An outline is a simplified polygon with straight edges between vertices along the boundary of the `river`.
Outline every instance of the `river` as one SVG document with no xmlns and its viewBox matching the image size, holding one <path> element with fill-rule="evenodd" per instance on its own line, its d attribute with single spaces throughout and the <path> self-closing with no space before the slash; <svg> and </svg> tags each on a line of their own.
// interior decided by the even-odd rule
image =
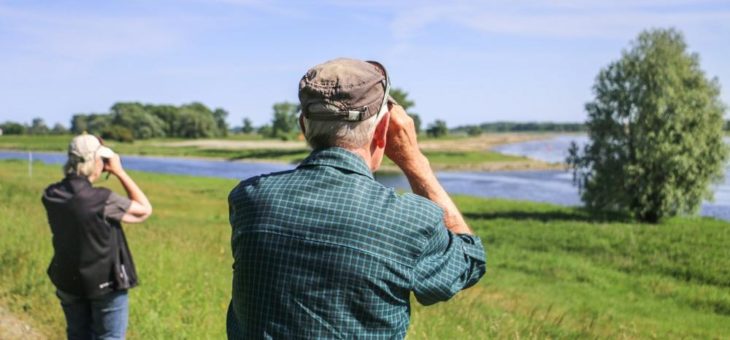
<svg viewBox="0 0 730 340">
<path fill-rule="evenodd" d="M 568 154 L 568 148 L 573 140 L 581 147 L 589 141 L 588 137 L 584 135 L 563 135 L 546 140 L 539 140 L 505 145 L 495 148 L 494 150 L 505 154 L 523 156 L 539 160 L 550 162 L 563 162 Z M 710 216 L 730 221 L 730 166 L 727 166 L 725 172 L 725 178 L 724 182 L 718 184 L 713 187 L 714 197 L 714 202 L 703 202 L 701 209 L 700 214 L 704 216 Z M 565 172 L 545 171 L 539 172 L 547 179 L 551 178 L 551 174 L 556 177 L 567 178 L 577 203 L 579 203 L 578 193 L 576 188 L 572 186 L 571 176 Z M 725 137 L 725 143 L 730 145 L 730 139 Z M 555 201 L 554 203 L 562 204 L 561 202 Z"/>
<path fill-rule="evenodd" d="M 576 187 L 572 185 L 572 178 L 570 173 L 563 171 L 512 171 L 508 172 L 441 172 L 436 175 L 449 193 L 488 197 L 544 202 L 565 205 L 577 205 L 581 203 Z M 123 163 L 126 169 L 152 172 L 241 179 L 264 173 L 287 170 L 296 166 L 291 164 L 285 164 L 179 158 L 135 156 L 123 156 Z M 525 142 L 500 146 L 495 150 L 507 154 L 518 155 L 551 162 L 560 162 L 564 160 L 571 141 L 575 140 L 579 143 L 585 143 L 588 139 L 584 136 L 559 136 L 548 140 Z M 706 202 L 702 205 L 701 215 L 730 220 L 730 186 L 727 181 L 714 188 L 716 201 L 712 203 Z M 408 189 L 408 181 L 401 175 L 376 174 L 376 179 L 385 185 L 403 189 Z M 52 164 L 62 164 L 65 160 L 65 155 L 60 153 L 33 152 L 33 159 Z M 0 159 L 28 159 L 28 153 L 16 151 L 0 151 Z"/>
</svg>

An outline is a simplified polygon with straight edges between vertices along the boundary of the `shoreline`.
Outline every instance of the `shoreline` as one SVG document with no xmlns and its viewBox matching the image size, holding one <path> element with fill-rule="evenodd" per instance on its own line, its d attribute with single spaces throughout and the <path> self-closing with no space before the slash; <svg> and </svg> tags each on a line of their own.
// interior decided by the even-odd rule
<svg viewBox="0 0 730 340">
<path fill-rule="evenodd" d="M 440 172 L 458 172 L 463 171 L 486 172 L 534 171 L 565 170 L 565 164 L 559 163 L 549 163 L 533 159 L 524 158 L 524 160 L 506 161 L 496 161 L 480 163 L 450 164 L 431 163 L 432 170 Z M 226 162 L 264 164 L 295 165 L 300 162 L 292 162 L 278 159 L 256 158 L 234 159 L 216 156 L 190 156 L 184 155 L 180 156 L 153 154 L 124 153 L 119 156 L 130 156 L 144 158 L 153 158 L 191 160 Z M 35 150 L 4 148 L 0 148 L 0 152 L 36 152 L 48 154 L 64 155 L 65 153 L 61 151 L 51 150 Z M 379 172 L 390 173 L 400 173 L 400 169 L 391 163 L 381 165 Z"/>
<path fill-rule="evenodd" d="M 232 162 L 257 164 L 296 165 L 309 154 L 310 148 L 302 141 L 210 139 L 191 139 L 189 140 L 157 140 L 141 141 L 130 144 L 113 142 L 108 143 L 111 148 L 123 156 Z M 487 133 L 474 137 L 460 137 L 440 139 L 425 138 L 419 141 L 422 152 L 428 157 L 434 171 L 445 172 L 472 171 L 476 172 L 531 171 L 553 170 L 566 169 L 563 163 L 550 163 L 534 159 L 501 153 L 493 149 L 500 146 L 553 138 L 560 135 L 556 133 Z M 17 152 L 39 152 L 65 154 L 60 148 L 69 136 L 39 137 L 0 139 L 0 151 Z M 382 172 L 401 172 L 387 157 L 381 167 Z"/>
</svg>

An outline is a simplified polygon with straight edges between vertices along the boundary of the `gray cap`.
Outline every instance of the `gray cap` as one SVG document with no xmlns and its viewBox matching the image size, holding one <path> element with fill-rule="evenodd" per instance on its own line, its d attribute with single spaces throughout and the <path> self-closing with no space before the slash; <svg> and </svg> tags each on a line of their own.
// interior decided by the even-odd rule
<svg viewBox="0 0 730 340">
<path fill-rule="evenodd" d="M 384 67 L 377 62 L 356 60 L 347 58 L 338 58 L 313 67 L 301 78 L 299 85 L 299 97 L 302 113 L 309 120 L 324 120 L 363 121 L 377 114 L 384 104 L 385 92 L 389 87 L 387 75 Z"/>
</svg>

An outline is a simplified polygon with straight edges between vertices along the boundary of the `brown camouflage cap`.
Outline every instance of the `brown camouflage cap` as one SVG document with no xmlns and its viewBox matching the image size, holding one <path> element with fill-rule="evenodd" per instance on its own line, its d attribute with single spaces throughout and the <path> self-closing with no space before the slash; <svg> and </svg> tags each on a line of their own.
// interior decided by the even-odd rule
<svg viewBox="0 0 730 340">
<path fill-rule="evenodd" d="M 389 85 L 386 71 L 383 66 L 376 62 L 344 58 L 338 58 L 313 67 L 301 78 L 299 85 L 299 97 L 302 113 L 309 120 L 326 120 L 363 121 L 377 114 L 381 108 Z"/>
</svg>

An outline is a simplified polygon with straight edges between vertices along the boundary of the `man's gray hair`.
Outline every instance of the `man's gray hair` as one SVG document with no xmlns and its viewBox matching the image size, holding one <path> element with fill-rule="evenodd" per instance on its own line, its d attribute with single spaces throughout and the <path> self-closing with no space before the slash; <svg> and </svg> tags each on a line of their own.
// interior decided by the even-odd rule
<svg viewBox="0 0 730 340">
<path fill-rule="evenodd" d="M 71 175 L 73 174 L 81 176 L 87 177 L 91 176 L 94 172 L 96 165 L 96 157 L 91 157 L 87 160 L 81 157 L 72 154 L 68 154 L 68 159 L 63 168 L 64 175 Z"/>
<path fill-rule="evenodd" d="M 342 121 L 320 120 L 309 120 L 303 117 L 303 123 L 305 131 L 305 137 L 308 143 L 313 149 L 317 149 L 329 147 L 340 147 L 348 149 L 354 149 L 361 148 L 368 145 L 372 139 L 377 126 L 386 114 L 388 110 L 382 110 L 379 114 L 367 119 L 363 121 Z"/>
</svg>

